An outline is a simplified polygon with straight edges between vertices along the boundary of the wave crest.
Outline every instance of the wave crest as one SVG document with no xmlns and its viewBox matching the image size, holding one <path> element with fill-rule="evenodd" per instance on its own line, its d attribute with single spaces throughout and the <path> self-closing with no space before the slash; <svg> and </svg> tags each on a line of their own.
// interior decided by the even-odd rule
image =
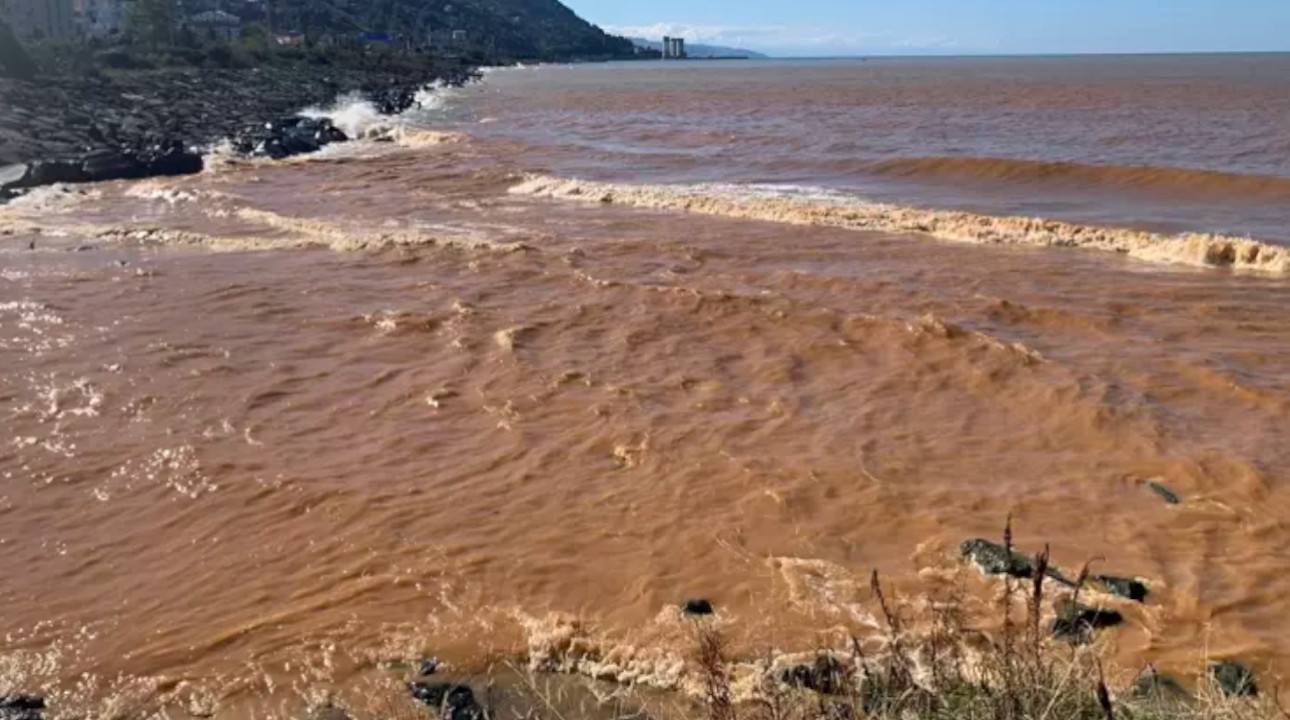
<svg viewBox="0 0 1290 720">
<path fill-rule="evenodd" d="M 775 222 L 894 233 L 919 233 L 950 241 L 987 245 L 1016 245 L 1046 247 L 1076 247 L 1117 253 L 1150 262 L 1224 268 L 1273 274 L 1290 274 L 1290 248 L 1268 244 L 1253 239 L 1200 233 L 1168 235 L 1132 229 L 1084 225 L 1040 218 L 990 215 L 872 203 L 831 193 L 786 192 L 784 188 L 708 185 L 640 185 L 601 183 L 533 174 L 509 190 L 512 195 L 549 198 Z"/>
</svg>

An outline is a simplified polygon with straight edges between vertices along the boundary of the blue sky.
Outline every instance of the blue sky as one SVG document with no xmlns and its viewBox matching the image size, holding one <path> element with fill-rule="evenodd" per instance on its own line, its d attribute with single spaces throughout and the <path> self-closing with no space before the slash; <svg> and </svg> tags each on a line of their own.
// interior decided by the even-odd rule
<svg viewBox="0 0 1290 720">
<path fill-rule="evenodd" d="M 666 33 L 686 37 L 689 41 L 743 47 L 782 56 L 873 54 L 1162 52 L 1211 51 L 1290 51 L 1290 0 L 788 0 L 564 0 L 583 17 L 614 32 L 656 38 Z"/>
</svg>

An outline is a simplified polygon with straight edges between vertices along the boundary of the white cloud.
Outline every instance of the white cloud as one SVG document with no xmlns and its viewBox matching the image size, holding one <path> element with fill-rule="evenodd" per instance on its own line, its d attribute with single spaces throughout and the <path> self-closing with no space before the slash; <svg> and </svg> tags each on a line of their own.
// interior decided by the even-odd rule
<svg viewBox="0 0 1290 720">
<path fill-rule="evenodd" d="M 879 52 L 947 51 L 959 47 L 958 43 L 948 37 L 901 38 L 882 33 L 839 33 L 835 29 L 803 26 L 777 25 L 753 26 L 718 26 L 668 22 L 660 22 L 650 25 L 608 25 L 603 29 L 614 34 L 657 41 L 666 36 L 684 38 L 687 42 L 738 47 L 771 53 Z"/>
</svg>

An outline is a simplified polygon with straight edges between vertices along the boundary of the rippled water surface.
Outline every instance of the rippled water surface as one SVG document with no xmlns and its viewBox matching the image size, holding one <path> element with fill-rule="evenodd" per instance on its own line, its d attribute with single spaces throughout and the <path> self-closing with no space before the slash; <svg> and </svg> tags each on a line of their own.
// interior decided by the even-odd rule
<svg viewBox="0 0 1290 720">
<path fill-rule="evenodd" d="M 829 631 L 870 632 L 869 571 L 877 568 L 910 598 L 932 577 L 957 577 L 969 602 L 988 608 L 995 588 L 956 560 L 961 539 L 999 536 L 1009 514 L 1023 549 L 1051 544 L 1058 565 L 1145 578 L 1153 590 L 1146 605 L 1126 604 L 1114 651 L 1128 669 L 1149 661 L 1188 674 L 1205 654 L 1249 660 L 1270 684 L 1290 669 L 1290 487 L 1290 291 L 1285 239 L 1290 178 L 1290 68 L 1283 56 L 571 66 L 501 71 L 409 119 L 391 143 L 359 143 L 286 164 L 219 162 L 200 177 L 39 191 L 0 210 L 0 593 L 0 687 L 52 693 L 63 706 L 93 715 L 168 704 L 198 715 L 289 714 L 331 692 L 352 697 L 385 680 L 383 665 L 435 654 L 466 670 L 524 652 L 567 669 L 670 687 L 683 682 L 689 629 L 675 608 L 685 597 L 711 597 L 740 654 L 815 649 Z M 1143 483 L 1168 485 L 1184 500 L 1171 507 Z"/>
</svg>

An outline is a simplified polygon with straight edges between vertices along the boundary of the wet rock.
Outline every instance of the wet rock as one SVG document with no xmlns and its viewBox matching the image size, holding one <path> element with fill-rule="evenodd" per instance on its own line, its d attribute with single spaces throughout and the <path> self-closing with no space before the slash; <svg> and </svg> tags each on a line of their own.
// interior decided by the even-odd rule
<svg viewBox="0 0 1290 720">
<path fill-rule="evenodd" d="M 988 575 L 1009 575 L 1019 578 L 1032 578 L 1035 571 L 1034 562 L 1027 556 L 1014 552 L 1010 554 L 1003 545 L 982 539 L 965 540 L 960 546 L 961 555 L 975 563 L 982 572 Z M 1057 569 L 1049 567 L 1044 575 L 1065 585 L 1072 585 Z"/>
<path fill-rule="evenodd" d="M 163 176 L 179 176 L 200 173 L 204 167 L 204 160 L 200 154 L 184 148 L 181 143 L 173 141 L 168 145 L 155 147 L 143 152 L 140 158 L 147 168 L 147 174 L 152 177 Z"/>
<path fill-rule="evenodd" d="M 683 613 L 690 616 L 710 616 L 716 613 L 710 600 L 699 598 L 687 600 L 682 606 Z"/>
<path fill-rule="evenodd" d="M 1107 575 L 1096 575 L 1093 580 L 1098 584 L 1108 593 L 1140 603 L 1145 601 L 1149 591 L 1147 585 L 1140 580 Z"/>
<path fill-rule="evenodd" d="M 1222 661 L 1211 666 L 1211 676 L 1223 693 L 1229 696 L 1244 697 L 1251 697 L 1259 695 L 1256 679 L 1252 671 L 1241 663 L 1233 661 Z"/>
<path fill-rule="evenodd" d="M 327 118 L 315 118 L 294 116 L 267 123 L 259 130 L 253 129 L 245 130 L 234 137 L 233 146 L 240 153 L 278 159 L 315 152 L 332 143 L 348 141 L 348 136 Z"/>
<path fill-rule="evenodd" d="M 11 184 L 11 189 L 26 188 L 31 188 L 60 183 L 78 183 L 87 181 L 83 168 L 83 162 L 78 159 L 53 159 L 37 161 L 29 164 L 25 175 L 15 183 Z"/>
<path fill-rule="evenodd" d="M 1113 609 L 1089 607 L 1066 600 L 1058 605 L 1058 617 L 1054 620 L 1051 630 L 1053 636 L 1077 644 L 1081 644 L 1090 641 L 1094 633 L 1099 630 L 1120 625 L 1123 621 L 1123 616 Z"/>
<path fill-rule="evenodd" d="M 46 704 L 43 698 L 21 695 L 0 696 L 0 720 L 42 720 Z"/>
<path fill-rule="evenodd" d="M 1182 498 L 1172 490 L 1166 486 L 1156 481 L 1148 481 L 1144 483 L 1145 487 L 1157 495 L 1167 503 L 1173 505 L 1178 505 L 1182 503 Z"/>
<path fill-rule="evenodd" d="M 827 655 L 820 655 L 812 665 L 798 665 L 784 671 L 781 676 L 781 681 L 788 685 L 805 688 L 826 695 L 834 695 L 846 692 L 846 670 L 834 657 Z"/>
<path fill-rule="evenodd" d="M 422 676 L 428 676 L 436 674 L 441 665 L 441 661 L 437 658 L 429 658 L 421 661 L 419 665 L 419 674 Z"/>
<path fill-rule="evenodd" d="M 416 90 L 405 85 L 381 88 L 369 88 L 365 94 L 366 98 L 377 110 L 381 115 L 394 115 L 402 113 L 416 105 Z"/>
<path fill-rule="evenodd" d="M 82 170 L 86 182 L 98 182 L 128 179 L 137 179 L 147 177 L 148 173 L 147 166 L 135 155 L 129 152 L 105 150 L 90 153 L 82 159 Z"/>
<path fill-rule="evenodd" d="M 409 688 L 414 698 L 437 711 L 442 720 L 486 720 L 486 715 L 482 707 L 478 704 L 470 687 L 463 685 L 448 683 L 410 683 Z"/>
</svg>

